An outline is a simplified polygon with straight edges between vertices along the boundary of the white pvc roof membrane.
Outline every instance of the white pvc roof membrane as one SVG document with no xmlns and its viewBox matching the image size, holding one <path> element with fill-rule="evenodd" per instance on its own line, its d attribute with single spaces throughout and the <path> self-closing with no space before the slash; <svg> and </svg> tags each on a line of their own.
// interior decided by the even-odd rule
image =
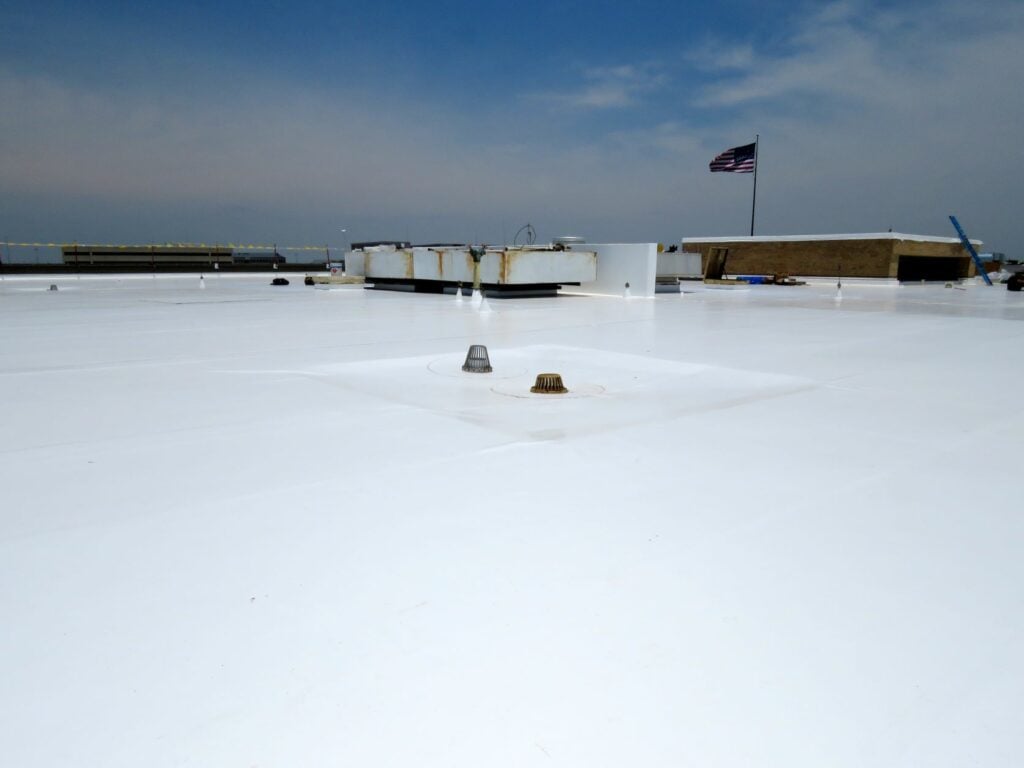
<svg viewBox="0 0 1024 768">
<path fill-rule="evenodd" d="M 954 244 L 960 243 L 959 238 L 947 237 L 939 237 L 891 232 L 880 233 L 820 234 L 765 236 L 696 237 L 681 238 L 684 245 L 693 243 L 758 242 L 787 242 L 869 240 L 894 240 Z M 982 246 L 982 241 L 971 238 L 970 242 L 977 247 Z"/>
<path fill-rule="evenodd" d="M 1003 288 L 845 285 L 837 303 L 834 286 L 755 287 L 633 300 L 586 297 L 491 302 L 489 314 L 450 297 L 338 289 L 269 286 L 270 276 L 189 278 L 7 279 L 0 283 L 0 617 L 0 745 L 10 766 L 807 766 L 1010 766 L 1024 754 L 1024 523 L 1019 470 L 1024 418 L 1014 387 L 1024 373 L 1024 298 Z M 488 344 L 494 375 L 463 374 L 459 367 L 470 343 Z M 560 371 L 571 396 L 529 395 L 535 373 Z"/>
</svg>

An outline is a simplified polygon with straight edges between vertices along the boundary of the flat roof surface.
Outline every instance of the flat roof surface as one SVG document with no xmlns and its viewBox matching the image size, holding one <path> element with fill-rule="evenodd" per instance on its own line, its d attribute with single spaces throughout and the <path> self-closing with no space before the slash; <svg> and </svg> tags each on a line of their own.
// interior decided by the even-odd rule
<svg viewBox="0 0 1024 768">
<path fill-rule="evenodd" d="M 891 232 L 879 233 L 819 234 L 764 236 L 702 237 L 690 237 L 682 238 L 682 244 L 694 243 L 741 242 L 793 242 L 824 241 L 873 240 L 898 240 L 937 243 L 954 244 L 960 243 L 959 238 L 930 236 Z M 976 246 L 983 245 L 981 240 L 970 239 L 971 243 Z"/>
<path fill-rule="evenodd" d="M 1024 297 L 1003 288 L 845 285 L 841 302 L 830 285 L 713 290 L 646 300 L 582 297 L 493 302 L 488 314 L 452 297 L 271 285 L 269 276 L 194 276 L 10 279 L 0 281 L 0 488 L 1 743 L 8 766 L 742 766 L 1015 765 L 1024 753 L 1024 520 L 1019 469 L 1024 422 L 1016 387 L 1024 373 Z M 572 394 L 550 398 L 527 393 L 536 372 L 560 371 Z M 469 343 L 489 345 L 493 375 L 462 374 L 460 366 Z"/>
</svg>

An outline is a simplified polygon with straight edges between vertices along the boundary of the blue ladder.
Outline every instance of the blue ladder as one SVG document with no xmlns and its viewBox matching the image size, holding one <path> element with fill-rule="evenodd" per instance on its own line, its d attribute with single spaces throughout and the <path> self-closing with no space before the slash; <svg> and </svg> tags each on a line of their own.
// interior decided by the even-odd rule
<svg viewBox="0 0 1024 768">
<path fill-rule="evenodd" d="M 954 215 L 950 215 L 949 218 L 956 230 L 962 243 L 971 256 L 975 264 L 977 272 L 981 275 L 988 286 L 992 286 L 993 284 L 986 271 L 979 256 Z"/>
</svg>

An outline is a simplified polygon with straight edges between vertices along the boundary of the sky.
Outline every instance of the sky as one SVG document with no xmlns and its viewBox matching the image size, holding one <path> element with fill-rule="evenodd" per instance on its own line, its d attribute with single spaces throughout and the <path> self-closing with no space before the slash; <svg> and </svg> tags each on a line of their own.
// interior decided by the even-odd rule
<svg viewBox="0 0 1024 768">
<path fill-rule="evenodd" d="M 760 136 L 756 233 L 763 234 L 894 231 L 953 237 L 949 213 L 988 249 L 1023 258 L 1024 3 L 1017 0 L 906 2 L 652 2 L 373 2 L 60 2 L 7 0 L 0 15 L 0 238 L 18 241 L 279 243 L 343 245 L 353 240 L 404 239 L 419 242 L 507 242 L 528 222 L 542 240 L 573 234 L 594 241 L 677 241 L 682 237 L 749 234 L 753 176 L 708 172 L 715 154 Z"/>
</svg>

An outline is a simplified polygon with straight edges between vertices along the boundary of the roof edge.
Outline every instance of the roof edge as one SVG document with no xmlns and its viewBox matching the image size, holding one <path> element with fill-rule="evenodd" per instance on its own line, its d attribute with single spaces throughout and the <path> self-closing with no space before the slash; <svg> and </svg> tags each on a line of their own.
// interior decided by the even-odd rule
<svg viewBox="0 0 1024 768">
<path fill-rule="evenodd" d="M 817 234 L 766 236 L 698 237 L 685 237 L 680 240 L 684 245 L 690 243 L 762 242 L 788 242 L 867 240 L 899 240 L 951 244 L 960 243 L 959 238 L 922 235 L 893 232 L 883 232 L 881 233 Z M 971 239 L 973 245 L 981 245 L 983 241 Z"/>
</svg>

